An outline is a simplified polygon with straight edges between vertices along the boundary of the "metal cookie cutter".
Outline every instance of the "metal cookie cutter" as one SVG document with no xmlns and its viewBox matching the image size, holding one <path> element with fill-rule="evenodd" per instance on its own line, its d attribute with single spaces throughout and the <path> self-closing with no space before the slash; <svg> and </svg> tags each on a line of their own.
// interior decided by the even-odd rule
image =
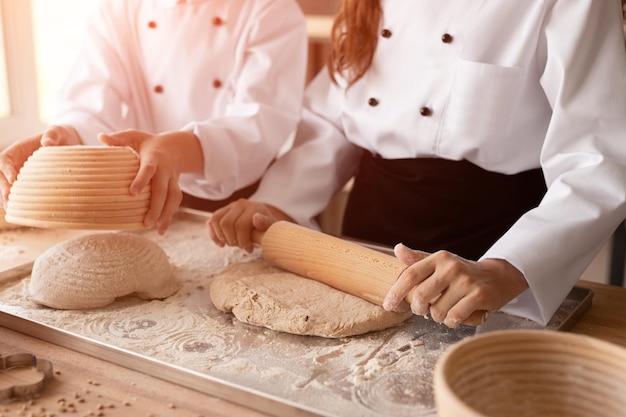
<svg viewBox="0 0 626 417">
<path fill-rule="evenodd" d="M 5 356 L 0 356 L 0 402 L 4 401 L 11 398 L 22 397 L 26 397 L 40 392 L 43 388 L 45 382 L 53 379 L 53 367 L 50 361 L 43 359 L 38 359 L 34 355 L 27 353 L 18 353 Z M 24 368 L 25 366 L 37 369 L 38 376 L 25 383 L 14 378 L 10 374 L 11 370 L 17 368 Z"/>
</svg>

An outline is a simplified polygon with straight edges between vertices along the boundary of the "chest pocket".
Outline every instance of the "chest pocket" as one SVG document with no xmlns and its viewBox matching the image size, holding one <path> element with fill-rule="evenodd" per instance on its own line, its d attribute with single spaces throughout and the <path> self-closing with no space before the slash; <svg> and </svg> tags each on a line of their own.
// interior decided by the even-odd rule
<svg viewBox="0 0 626 417">
<path fill-rule="evenodd" d="M 439 145 L 439 149 L 442 154 L 463 154 L 466 158 L 489 166 L 506 156 L 501 154 L 502 147 L 495 145 L 508 136 L 513 123 L 515 105 L 519 100 L 522 83 L 523 68 L 519 67 L 506 67 L 490 64 L 461 60 L 456 69 L 449 101 L 442 124 Z"/>
</svg>

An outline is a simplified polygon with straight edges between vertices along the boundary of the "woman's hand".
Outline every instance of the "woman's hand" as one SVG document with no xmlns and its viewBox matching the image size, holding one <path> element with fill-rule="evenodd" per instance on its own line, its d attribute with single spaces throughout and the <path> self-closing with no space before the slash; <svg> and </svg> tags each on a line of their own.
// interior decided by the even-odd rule
<svg viewBox="0 0 626 417">
<path fill-rule="evenodd" d="M 201 147 L 198 140 L 192 132 L 173 132 L 154 135 L 136 130 L 129 130 L 110 134 L 99 134 L 99 140 L 103 143 L 110 146 L 128 146 L 132 148 L 140 155 L 140 166 L 137 175 L 130 186 L 130 195 L 138 195 L 146 186 L 151 185 L 151 199 L 149 209 L 144 219 L 145 227 L 152 227 L 156 226 L 159 233 L 164 234 L 171 222 L 173 216 L 178 209 L 182 200 L 182 192 L 178 183 L 180 172 L 201 172 L 203 168 L 203 156 Z"/>
<path fill-rule="evenodd" d="M 239 199 L 216 211 L 207 222 L 207 228 L 212 239 L 218 246 L 222 247 L 226 245 L 233 246 L 238 246 L 244 249 L 248 252 L 252 252 L 254 245 L 252 238 L 252 233 L 253 229 L 264 232 L 275 222 L 279 220 L 283 220 L 292 221 L 292 219 L 280 210 L 272 206 L 244 199 Z"/>
<path fill-rule="evenodd" d="M 19 171 L 29 156 L 42 146 L 80 145 L 82 141 L 77 133 L 72 127 L 60 125 L 58 126 L 50 126 L 41 134 L 20 140 L 15 142 L 0 153 L 0 199 L 4 207 L 8 198 L 10 187 L 17 177 Z"/>
<path fill-rule="evenodd" d="M 446 251 L 440 251 L 433 254 L 412 250 L 399 243 L 394 249 L 396 256 L 409 266 L 400 276 L 388 293 L 383 304 L 385 309 L 391 311 L 397 308 L 400 302 L 412 291 L 411 309 L 415 315 L 431 315 L 436 322 L 443 323 L 452 328 L 457 327 L 476 310 L 496 311 L 529 287 L 522 273 L 506 261 L 501 259 L 487 259 L 476 262 L 467 260 Z"/>
</svg>

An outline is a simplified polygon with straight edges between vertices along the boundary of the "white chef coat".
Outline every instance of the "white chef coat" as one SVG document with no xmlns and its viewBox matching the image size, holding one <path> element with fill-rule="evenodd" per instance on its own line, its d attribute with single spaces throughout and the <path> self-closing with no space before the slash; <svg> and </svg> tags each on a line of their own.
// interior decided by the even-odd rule
<svg viewBox="0 0 626 417">
<path fill-rule="evenodd" d="M 191 131 L 199 138 L 204 155 L 204 174 L 181 174 L 180 183 L 183 190 L 197 196 L 216 200 L 228 197 L 232 192 L 257 181 L 295 128 L 300 116 L 306 72 L 307 46 L 306 23 L 302 11 L 294 0 L 106 0 L 101 2 L 90 19 L 84 48 L 60 95 L 59 112 L 51 124 L 72 124 L 86 144 L 97 144 L 97 133 L 109 133 L 132 128 L 154 133 L 173 131 Z"/>
<path fill-rule="evenodd" d="M 365 76 L 349 89 L 332 84 L 323 70 L 306 92 L 304 112 L 293 150 L 274 164 L 252 199 L 276 205 L 304 225 L 314 226 L 313 219 L 354 172 L 360 155 L 359 146 L 387 158 L 439 157 L 455 160 L 466 159 L 490 171 L 508 174 L 543 167 L 549 190 L 539 207 L 526 213 L 483 257 L 505 259 L 524 273 L 530 288 L 502 309 L 546 324 L 616 226 L 626 217 L 626 61 L 620 0 L 384 0 L 384 16 L 372 67 Z"/>
</svg>

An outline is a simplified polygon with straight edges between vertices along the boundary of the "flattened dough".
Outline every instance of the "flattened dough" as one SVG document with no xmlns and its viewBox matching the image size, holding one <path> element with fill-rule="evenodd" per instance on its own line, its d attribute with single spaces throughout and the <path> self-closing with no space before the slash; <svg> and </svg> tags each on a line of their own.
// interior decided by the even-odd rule
<svg viewBox="0 0 626 417">
<path fill-rule="evenodd" d="M 48 249 L 35 260 L 28 288 L 28 296 L 36 303 L 59 309 L 88 309 L 106 306 L 111 303 L 118 297 L 134 294 L 143 299 L 162 299 L 173 295 L 180 288 L 180 284 L 175 278 L 168 256 L 158 244 L 144 237 L 128 233 L 101 233 L 82 236 L 62 242 Z"/>
<path fill-rule="evenodd" d="M 335 289 L 322 283 L 293 274 L 273 266 L 261 259 L 231 265 L 213 278 L 210 290 L 210 296 L 213 303 L 219 310 L 233 313 L 237 319 L 243 322 L 284 332 L 302 335 L 311 335 L 332 338 L 358 335 L 395 326 L 403 322 L 413 314 L 409 311 L 404 313 L 387 312 L 382 308 L 362 299 Z"/>
</svg>

